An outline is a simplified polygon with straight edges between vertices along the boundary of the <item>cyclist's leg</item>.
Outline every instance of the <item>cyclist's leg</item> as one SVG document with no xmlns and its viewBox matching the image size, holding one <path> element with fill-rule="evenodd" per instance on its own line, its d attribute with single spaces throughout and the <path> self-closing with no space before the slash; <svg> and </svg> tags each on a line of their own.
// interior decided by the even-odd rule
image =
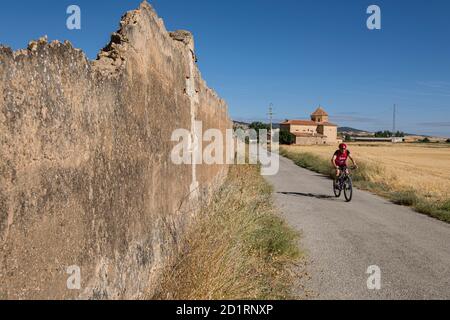
<svg viewBox="0 0 450 320">
<path fill-rule="evenodd" d="M 340 172 L 339 179 L 341 182 L 341 184 L 344 180 L 344 178 L 347 172 L 347 167 L 345 166 L 341 166 L 339 169 Z"/>
<path fill-rule="evenodd" d="M 339 168 L 336 168 L 336 174 L 334 178 L 334 181 L 335 185 L 338 185 L 340 180 L 341 174 L 341 172 Z"/>
</svg>

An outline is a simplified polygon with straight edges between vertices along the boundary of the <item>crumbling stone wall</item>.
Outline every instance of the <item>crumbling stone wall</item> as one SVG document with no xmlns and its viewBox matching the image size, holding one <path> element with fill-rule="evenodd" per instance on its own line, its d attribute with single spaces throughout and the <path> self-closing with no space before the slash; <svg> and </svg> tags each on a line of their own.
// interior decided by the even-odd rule
<svg viewBox="0 0 450 320">
<path fill-rule="evenodd" d="M 192 187 L 197 186 L 205 193 L 226 174 L 227 167 L 223 165 L 206 166 L 174 165 L 169 158 L 175 142 L 170 142 L 172 132 L 179 128 L 192 129 L 193 120 L 201 120 L 205 129 L 217 128 L 223 131 L 232 126 L 228 117 L 226 104 L 203 81 L 196 65 L 192 36 L 184 31 L 169 33 L 148 3 L 144 2 L 139 9 L 128 13 L 122 18 L 120 30 L 112 36 L 111 43 L 101 51 L 96 61 L 89 61 L 84 54 L 67 43 L 53 42 L 49 44 L 45 39 L 30 43 L 28 49 L 15 52 L 0 46 L 0 298 L 113 299 L 140 298 L 157 286 L 159 270 L 178 247 L 183 227 L 189 220 L 195 199 Z M 81 271 L 81 290 L 67 290 L 67 267 L 77 265 Z"/>
</svg>

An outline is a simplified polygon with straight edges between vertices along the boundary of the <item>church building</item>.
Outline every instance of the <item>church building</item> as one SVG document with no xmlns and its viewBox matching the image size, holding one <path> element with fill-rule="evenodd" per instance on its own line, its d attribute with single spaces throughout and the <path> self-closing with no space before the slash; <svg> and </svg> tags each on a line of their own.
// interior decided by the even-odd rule
<svg viewBox="0 0 450 320">
<path fill-rule="evenodd" d="M 296 136 L 296 145 L 335 144 L 339 142 L 337 134 L 337 125 L 329 122 L 329 116 L 325 110 L 320 106 L 315 112 L 311 114 L 311 120 L 287 120 L 280 124 L 280 129 L 290 132 Z"/>
</svg>

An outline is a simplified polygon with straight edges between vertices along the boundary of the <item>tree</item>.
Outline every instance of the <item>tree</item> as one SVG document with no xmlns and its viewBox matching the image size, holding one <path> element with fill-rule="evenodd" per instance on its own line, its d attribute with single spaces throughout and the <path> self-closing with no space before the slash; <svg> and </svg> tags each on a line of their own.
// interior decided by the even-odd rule
<svg viewBox="0 0 450 320">
<path fill-rule="evenodd" d="M 446 140 L 446 143 L 450 143 L 450 138 Z"/>
<path fill-rule="evenodd" d="M 375 133 L 375 137 L 379 138 L 383 138 L 400 137 L 405 137 L 405 133 L 400 131 L 398 131 L 394 133 L 390 131 L 386 130 L 384 131 L 379 131 Z"/>
<path fill-rule="evenodd" d="M 344 140 L 346 142 L 352 142 L 353 140 L 351 136 L 349 135 L 345 135 Z"/>
<path fill-rule="evenodd" d="M 280 144 L 287 145 L 291 145 L 295 143 L 296 141 L 296 136 L 290 132 L 285 130 L 281 130 L 279 136 L 280 140 Z"/>
<path fill-rule="evenodd" d="M 427 137 L 426 137 L 422 140 L 420 141 L 423 143 L 429 143 L 432 141 Z"/>
<path fill-rule="evenodd" d="M 392 133 L 390 131 L 384 130 L 386 131 L 379 131 L 375 133 L 375 137 L 380 138 L 387 138 L 392 137 Z"/>
<path fill-rule="evenodd" d="M 254 123 L 250 124 L 249 128 L 254 130 L 258 132 L 258 134 L 260 130 L 270 130 L 270 126 L 261 122 L 252 122 Z"/>
<path fill-rule="evenodd" d="M 256 131 L 256 137 L 252 135 L 254 135 L 254 133 L 250 132 L 250 140 L 257 140 L 259 143 L 260 139 L 260 131 L 262 130 L 266 130 L 268 134 L 270 131 L 270 125 L 262 123 L 263 122 L 252 122 L 254 123 L 250 124 L 249 129 Z"/>
</svg>

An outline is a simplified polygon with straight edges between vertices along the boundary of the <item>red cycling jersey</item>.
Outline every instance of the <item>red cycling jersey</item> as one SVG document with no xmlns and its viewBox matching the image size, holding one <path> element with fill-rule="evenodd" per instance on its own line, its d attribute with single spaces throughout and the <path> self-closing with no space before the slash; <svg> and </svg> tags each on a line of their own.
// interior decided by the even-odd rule
<svg viewBox="0 0 450 320">
<path fill-rule="evenodd" d="M 342 152 L 339 150 L 337 150 L 334 155 L 336 157 L 335 162 L 336 166 L 343 167 L 347 166 L 347 160 L 350 155 L 350 151 L 348 150 L 344 150 L 346 151 Z"/>
</svg>

